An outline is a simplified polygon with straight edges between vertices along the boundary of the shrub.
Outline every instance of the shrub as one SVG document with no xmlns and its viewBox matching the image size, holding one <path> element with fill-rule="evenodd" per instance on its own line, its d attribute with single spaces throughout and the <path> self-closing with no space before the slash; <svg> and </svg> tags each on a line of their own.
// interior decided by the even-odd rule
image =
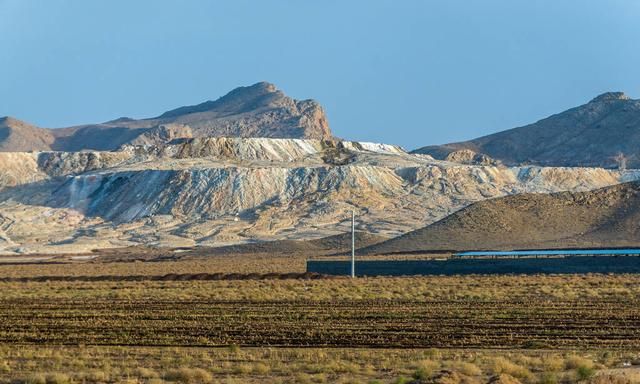
<svg viewBox="0 0 640 384">
<path fill-rule="evenodd" d="M 414 379 L 419 380 L 427 380 L 431 375 L 432 374 L 423 368 L 419 368 L 412 375 Z"/>
<path fill-rule="evenodd" d="M 103 371 L 95 370 L 93 371 L 87 372 L 80 375 L 80 377 L 83 382 L 96 383 L 105 382 L 109 380 L 109 375 L 105 372 Z"/>
<path fill-rule="evenodd" d="M 583 381 L 589 379 L 593 377 L 595 373 L 595 371 L 593 368 L 585 366 L 579 366 L 576 370 L 576 376 L 579 381 Z"/>
<path fill-rule="evenodd" d="M 171 381 L 182 383 L 208 383 L 212 382 L 213 378 L 211 374 L 203 369 L 197 368 L 183 368 L 185 367 L 179 369 L 170 371 L 166 373 L 165 378 L 166 380 Z"/>
<path fill-rule="evenodd" d="M 254 374 L 261 375 L 265 375 L 269 373 L 271 368 L 267 365 L 263 363 L 258 362 L 258 363 L 253 364 L 252 370 Z"/>
<path fill-rule="evenodd" d="M 553 355 L 548 355 L 550 356 L 545 356 L 542 360 L 542 366 L 544 370 L 549 371 L 557 372 L 562 370 L 565 366 L 565 362 L 561 357 Z"/>
<path fill-rule="evenodd" d="M 412 367 L 416 369 L 413 376 L 416 380 L 425 380 L 431 376 L 440 368 L 440 364 L 438 362 L 431 360 L 423 360 L 418 362 Z"/>
<path fill-rule="evenodd" d="M 442 355 L 441 351 L 435 348 L 431 348 L 424 351 L 424 356 L 428 358 L 440 359 L 442 356 Z"/>
<path fill-rule="evenodd" d="M 232 371 L 236 374 L 240 374 L 245 375 L 251 373 L 253 369 L 251 365 L 247 364 L 239 364 L 234 366 Z"/>
<path fill-rule="evenodd" d="M 593 362 L 593 361 L 582 357 L 573 355 L 574 356 L 570 356 L 565 359 L 565 368 L 568 369 L 577 369 L 581 367 L 589 368 L 593 368 L 594 363 Z"/>
<path fill-rule="evenodd" d="M 558 378 L 556 374 L 552 372 L 546 372 L 541 375 L 539 382 L 539 384 L 557 384 L 558 382 Z"/>
<path fill-rule="evenodd" d="M 35 373 L 23 380 L 21 380 L 21 383 L 26 384 L 46 384 L 46 378 L 44 374 L 39 373 Z"/>
<path fill-rule="evenodd" d="M 159 376 L 157 372 L 152 369 L 141 367 L 137 367 L 134 372 L 134 376 L 145 379 L 158 378 Z"/>
<path fill-rule="evenodd" d="M 51 373 L 46 375 L 46 384 L 66 384 L 70 383 L 70 379 L 66 374 L 60 373 Z"/>
<path fill-rule="evenodd" d="M 472 363 L 466 362 L 458 362 L 453 365 L 454 369 L 465 375 L 470 376 L 478 376 L 482 374 L 482 372 L 480 368 L 476 365 Z"/>
<path fill-rule="evenodd" d="M 300 372 L 295 375 L 295 381 L 296 383 L 305 384 L 310 384 L 312 383 L 311 376 L 305 373 L 301 372 Z"/>
<path fill-rule="evenodd" d="M 399 376 L 394 382 L 394 384 L 407 384 L 411 382 L 412 380 L 409 378 L 403 376 Z"/>
<path fill-rule="evenodd" d="M 517 378 L 522 379 L 530 379 L 532 376 L 532 374 L 527 368 L 514 363 L 502 357 L 498 357 L 494 359 L 493 364 L 492 370 L 494 374 L 498 374 L 505 373 Z"/>
<path fill-rule="evenodd" d="M 11 371 L 11 367 L 9 366 L 8 362 L 4 361 L 0 361 L 0 373 L 8 373 Z"/>
</svg>

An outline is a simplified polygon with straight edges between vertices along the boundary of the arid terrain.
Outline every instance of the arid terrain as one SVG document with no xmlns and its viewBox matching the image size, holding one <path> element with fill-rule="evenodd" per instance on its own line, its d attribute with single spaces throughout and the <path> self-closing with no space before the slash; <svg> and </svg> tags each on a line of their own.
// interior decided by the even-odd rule
<svg viewBox="0 0 640 384">
<path fill-rule="evenodd" d="M 313 100 L 298 101 L 286 96 L 272 84 L 262 82 L 250 86 L 237 88 L 226 95 L 214 101 L 207 101 L 198 105 L 181 107 L 164 113 L 156 117 L 138 120 L 124 117 L 100 124 L 90 124 L 65 128 L 48 129 L 38 127 L 11 117 L 0 118 L 0 151 L 16 152 L 37 151 L 51 151 L 114 150 L 125 144 L 135 145 L 164 144 L 175 139 L 197 137 L 255 137 L 331 139 L 331 134 L 325 114 L 321 106 Z"/>
<path fill-rule="evenodd" d="M 0 384 L 640 384 L 640 0 L 596 1 L 447 1 L 425 0 L 298 1 L 168 0 L 0 0 Z"/>
<path fill-rule="evenodd" d="M 294 101 L 270 83 L 262 83 L 239 88 L 215 101 L 176 109 L 149 120 L 120 119 L 103 124 L 45 131 L 11 119 L 4 119 L 0 164 L 0 254 L 87 254 L 94 250 L 138 246 L 165 248 L 217 247 L 273 241 L 272 250 L 295 245 L 286 241 L 317 240 L 349 231 L 351 211 L 357 214 L 357 230 L 388 239 L 428 226 L 473 203 L 493 198 L 526 193 L 583 192 L 640 179 L 638 170 L 526 165 L 499 156 L 495 159 L 466 149 L 450 153 L 442 160 L 408 151 L 394 145 L 340 140 L 333 137 L 321 107 L 314 101 Z M 598 98 L 587 106 L 565 112 L 586 124 L 601 112 L 608 116 L 635 103 L 621 96 L 610 95 Z M 439 237 L 437 249 L 458 249 L 457 236 Z M 604 165 L 575 159 L 574 165 Z M 94 145 L 92 140 L 111 146 Z M 596 112 L 580 112 L 585 108 Z"/>
<path fill-rule="evenodd" d="M 583 191 L 638 179 L 640 175 L 636 170 L 625 171 L 585 168 L 510 167 L 460 164 L 410 154 L 396 146 L 355 142 L 285 139 L 210 138 L 189 140 L 162 146 L 130 146 L 115 152 L 68 152 L 0 153 L 3 186 L 0 192 L 0 249 L 5 253 L 78 253 L 96 249 L 148 245 L 162 247 L 218 246 L 268 240 L 316 239 L 348 231 L 351 210 L 356 210 L 359 230 L 387 237 L 396 236 L 436 221 L 475 201 L 512 194 L 530 192 Z"/>
<path fill-rule="evenodd" d="M 637 132 L 640 125 L 640 100 L 634 100 L 621 92 L 608 92 L 596 97 L 586 104 L 551 116 L 529 125 L 500 132 L 464 142 L 430 146 L 417 149 L 414 153 L 429 154 L 439 159 L 444 159 L 453 152 L 463 150 L 470 150 L 487 155 L 508 165 L 521 164 L 535 164 L 543 166 L 584 166 L 613 168 L 624 167 L 637 168 L 640 164 L 640 137 Z"/>
<path fill-rule="evenodd" d="M 236 259 L 222 256 L 194 257 L 171 261 L 77 261 L 65 264 L 44 264 L 0 265 L 0 316 L 3 326 L 0 332 L 0 382 L 7 383 L 154 383 L 323 382 L 440 383 L 483 383 L 501 378 L 512 383 L 571 383 L 581 381 L 630 383 L 637 379 L 638 317 L 638 279 L 636 275 L 546 276 L 476 276 L 380 278 L 321 278 L 290 273 L 299 271 L 301 256 L 245 256 Z M 224 280 L 199 280 L 195 273 L 227 273 Z M 192 274 L 190 279 L 155 280 L 157 276 Z"/>
<path fill-rule="evenodd" d="M 640 231 L 637 224 L 640 212 L 640 186 L 636 181 L 585 192 L 563 192 L 548 194 L 521 194 L 477 202 L 433 224 L 361 250 L 364 254 L 411 253 L 433 250 L 516 249 L 541 248 L 545 249 L 562 248 L 582 248 L 637 247 L 640 242 Z"/>
<path fill-rule="evenodd" d="M 334 138 L 318 102 L 293 100 L 269 83 L 238 88 L 216 101 L 179 108 L 149 120 L 118 119 L 107 123 L 52 130 L 38 128 L 8 117 L 0 125 L 0 332 L 0 383 L 60 384 L 75 383 L 370 383 L 511 384 L 640 383 L 640 343 L 639 276 L 630 274 L 365 277 L 354 279 L 308 272 L 305 263 L 311 259 L 345 260 L 351 246 L 351 213 L 357 217 L 355 240 L 359 260 L 443 258 L 461 249 L 530 247 L 635 246 L 639 170 L 590 167 L 609 164 L 578 160 L 577 167 L 542 166 L 462 148 L 437 159 L 388 144 L 348 141 Z M 628 99 L 607 97 L 591 102 L 601 109 Z"/>
</svg>

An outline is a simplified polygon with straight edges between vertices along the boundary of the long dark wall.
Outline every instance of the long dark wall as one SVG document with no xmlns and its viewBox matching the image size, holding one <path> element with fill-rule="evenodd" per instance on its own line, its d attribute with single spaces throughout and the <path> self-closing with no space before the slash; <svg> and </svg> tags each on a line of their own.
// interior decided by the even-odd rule
<svg viewBox="0 0 640 384">
<path fill-rule="evenodd" d="M 593 273 L 640 273 L 640 257 L 630 256 L 574 256 L 576 257 L 553 258 L 464 259 L 453 259 L 444 261 L 430 260 L 388 261 L 356 261 L 356 276 L 399 276 L 422 275 L 456 275 L 479 274 L 570 274 Z M 350 261 L 307 261 L 307 271 L 331 275 L 348 275 L 350 271 Z"/>
</svg>

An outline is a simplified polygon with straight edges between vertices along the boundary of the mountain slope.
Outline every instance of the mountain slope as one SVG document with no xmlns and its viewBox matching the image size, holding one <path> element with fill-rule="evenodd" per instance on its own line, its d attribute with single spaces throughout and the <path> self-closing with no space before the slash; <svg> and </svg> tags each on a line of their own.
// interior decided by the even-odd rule
<svg viewBox="0 0 640 384">
<path fill-rule="evenodd" d="M 0 151 L 4 152 L 9 151 L 34 151 L 49 150 L 55 139 L 51 133 L 47 130 L 42 129 L 25 122 L 9 117 L 0 118 Z"/>
<path fill-rule="evenodd" d="M 205 137 L 255 137 L 329 139 L 332 135 L 323 109 L 316 101 L 310 100 L 297 101 L 287 96 L 272 84 L 262 82 L 246 87 L 240 87 L 214 101 L 208 101 L 197 105 L 178 108 L 164 113 L 158 117 L 139 120 L 123 118 L 100 124 L 93 124 L 57 129 L 40 128 L 12 118 L 1 118 L 0 123 L 0 151 L 12 151 L 16 152 L 38 150 L 74 151 L 87 150 L 114 150 L 125 144 L 135 144 L 158 145 L 167 143 L 176 138 Z"/>
<path fill-rule="evenodd" d="M 357 230 L 386 237 L 397 236 L 436 221 L 476 201 L 507 195 L 532 192 L 583 191 L 640 179 L 640 170 L 625 171 L 585 168 L 512 167 L 458 164 L 407 153 L 397 146 L 370 143 L 318 140 L 252 138 L 196 138 L 176 140 L 164 146 L 125 146 L 119 151 L 0 153 L 0 230 L 6 240 L 0 248 L 3 253 L 73 252 L 137 245 L 164 247 L 200 246 L 209 247 L 277 240 L 312 240 L 350 231 L 351 210 L 356 210 Z M 345 238 L 336 238 L 332 247 L 343 249 Z M 266 244 L 298 247 L 300 243 Z"/>
<path fill-rule="evenodd" d="M 425 147 L 415 150 L 415 153 L 428 154 L 438 159 L 444 159 L 450 152 L 466 149 L 485 154 L 506 164 L 534 164 L 548 166 L 591 166 L 612 168 L 619 166 L 618 155 L 622 154 L 626 159 L 627 166 L 636 168 L 640 166 L 640 100 L 633 100 L 619 92 L 611 92 L 598 96 L 586 104 L 555 115 L 523 127 L 516 128 L 464 142 Z"/>
<path fill-rule="evenodd" d="M 584 192 L 564 192 L 549 194 L 520 194 L 477 202 L 433 224 L 381 243 L 361 250 L 362 253 L 373 254 L 413 252 L 428 250 L 452 250 L 545 248 L 631 246 L 640 246 L 640 229 L 637 224 L 640 220 L 640 182 L 631 182 Z"/>
</svg>

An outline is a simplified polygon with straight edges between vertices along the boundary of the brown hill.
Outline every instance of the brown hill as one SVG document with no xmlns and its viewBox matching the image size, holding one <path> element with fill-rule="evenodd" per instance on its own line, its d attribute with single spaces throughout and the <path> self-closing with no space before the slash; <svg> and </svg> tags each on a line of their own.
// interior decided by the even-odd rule
<svg viewBox="0 0 640 384">
<path fill-rule="evenodd" d="M 9 151 L 38 151 L 51 149 L 51 144 L 56 140 L 50 131 L 42 129 L 25 122 L 9 117 L 0 118 L 0 151 L 6 152 Z"/>
<path fill-rule="evenodd" d="M 500 132 L 468 141 L 435 146 L 428 146 L 415 150 L 414 153 L 428 154 L 438 159 L 444 159 L 452 152 L 466 149 L 485 154 L 506 164 L 532 164 L 548 166 L 578 166 L 617 167 L 626 162 L 629 167 L 640 167 L 640 110 L 640 100 L 633 100 L 620 92 L 613 92 L 600 95 L 586 104 L 549 117 L 529 125 Z"/>
<path fill-rule="evenodd" d="M 520 194 L 477 202 L 433 224 L 359 251 L 366 254 L 405 253 L 432 250 L 461 250 L 551 248 L 640 246 L 640 183 L 632 182 L 585 192 L 564 192 L 549 194 Z"/>
<path fill-rule="evenodd" d="M 101 150 L 114 150 L 125 144 L 163 144 L 175 138 L 190 137 L 254 137 L 328 139 L 332 137 L 325 114 L 320 104 L 312 100 L 295 100 L 287 96 L 272 84 L 262 82 L 246 87 L 240 87 L 214 101 L 208 101 L 197 105 L 178 108 L 164 113 L 158 117 L 139 120 L 123 118 L 99 124 L 92 124 L 56 129 L 45 129 L 8 117 L 0 119 L 0 151 L 6 152 L 55 150 L 60 151 Z"/>
</svg>

